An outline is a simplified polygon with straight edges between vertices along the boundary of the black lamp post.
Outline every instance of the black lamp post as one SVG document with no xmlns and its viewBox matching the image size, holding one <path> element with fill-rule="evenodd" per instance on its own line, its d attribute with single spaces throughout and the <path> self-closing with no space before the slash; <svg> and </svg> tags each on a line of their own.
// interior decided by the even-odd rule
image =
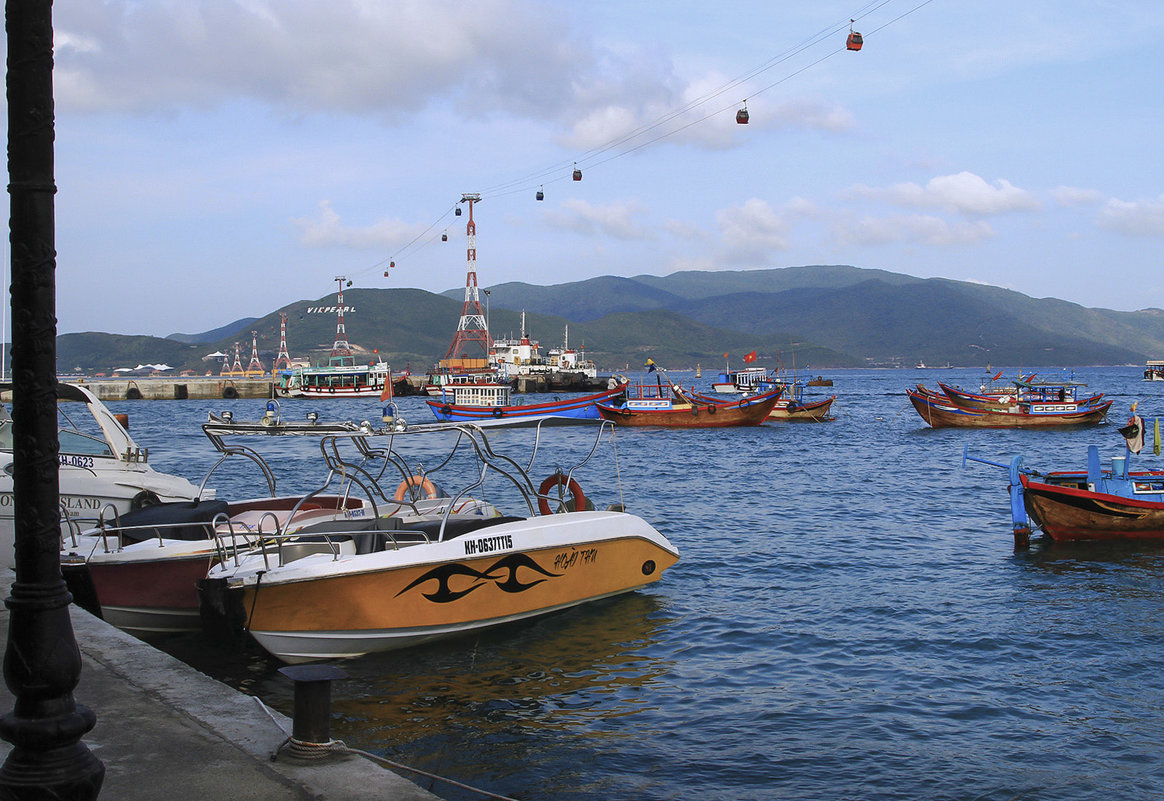
<svg viewBox="0 0 1164 801">
<path fill-rule="evenodd" d="M 0 770 L 0 800 L 96 799 L 106 769 L 80 739 L 96 724 L 94 712 L 75 703 L 72 693 L 80 677 L 81 659 L 68 612 L 71 597 L 61 576 L 59 557 L 59 498 L 56 388 L 54 111 L 52 86 L 53 46 L 51 0 L 7 0 L 5 7 L 8 54 L 7 85 L 11 263 L 15 550 L 16 579 L 6 604 L 10 611 L 8 643 L 3 662 L 4 679 L 16 698 L 14 710 L 0 718 L 0 736 L 14 746 Z"/>
</svg>

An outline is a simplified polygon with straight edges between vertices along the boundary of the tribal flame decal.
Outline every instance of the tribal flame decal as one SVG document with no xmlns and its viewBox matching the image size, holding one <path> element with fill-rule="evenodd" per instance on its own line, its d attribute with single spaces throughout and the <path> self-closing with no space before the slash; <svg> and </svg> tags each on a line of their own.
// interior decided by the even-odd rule
<svg viewBox="0 0 1164 801">
<path fill-rule="evenodd" d="M 508 593 L 520 593 L 544 582 L 547 578 L 541 578 L 525 584 L 516 577 L 520 568 L 526 567 L 548 578 L 562 576 L 545 570 L 527 555 L 518 553 L 506 556 L 493 563 L 483 573 L 459 563 L 452 563 L 439 566 L 423 574 L 398 593 L 397 597 L 429 580 L 438 581 L 438 588 L 432 593 L 422 593 L 426 599 L 435 603 L 448 603 L 458 600 L 489 582 L 493 582 L 501 590 Z M 453 576 L 468 576 L 478 580 L 464 591 L 454 592 L 447 583 Z"/>
</svg>

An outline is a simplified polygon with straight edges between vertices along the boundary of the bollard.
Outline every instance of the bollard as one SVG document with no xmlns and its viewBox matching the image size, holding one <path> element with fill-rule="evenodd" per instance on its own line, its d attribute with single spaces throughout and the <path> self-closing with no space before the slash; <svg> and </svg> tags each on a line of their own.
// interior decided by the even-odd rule
<svg viewBox="0 0 1164 801">
<path fill-rule="evenodd" d="M 325 664 L 283 666 L 278 671 L 295 682 L 294 695 L 293 730 L 289 743 L 289 749 L 292 755 L 302 759 L 316 759 L 326 756 L 333 742 L 330 736 L 330 715 L 331 681 L 348 678 L 348 674 L 338 666 Z"/>
</svg>

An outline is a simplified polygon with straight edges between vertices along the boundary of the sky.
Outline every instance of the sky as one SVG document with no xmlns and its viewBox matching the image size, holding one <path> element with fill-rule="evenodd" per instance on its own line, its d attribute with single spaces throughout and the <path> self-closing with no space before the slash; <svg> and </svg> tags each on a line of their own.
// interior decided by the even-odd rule
<svg viewBox="0 0 1164 801">
<path fill-rule="evenodd" d="M 1164 175 L 1160 155 L 1164 114 L 1155 49 L 1164 38 L 1164 4 L 1139 0 L 849 0 L 736 0 L 639 3 L 620 0 L 54 0 L 58 331 L 157 335 L 200 332 L 335 292 L 337 275 L 362 288 L 418 288 L 438 292 L 466 285 L 466 216 L 453 214 L 464 194 L 474 193 L 478 285 L 520 281 L 548 285 L 595 277 L 836 264 L 982 283 L 1119 311 L 1164 306 Z M 859 53 L 844 48 L 851 21 L 865 41 Z M 737 125 L 735 112 L 746 104 L 750 122 Z"/>
</svg>

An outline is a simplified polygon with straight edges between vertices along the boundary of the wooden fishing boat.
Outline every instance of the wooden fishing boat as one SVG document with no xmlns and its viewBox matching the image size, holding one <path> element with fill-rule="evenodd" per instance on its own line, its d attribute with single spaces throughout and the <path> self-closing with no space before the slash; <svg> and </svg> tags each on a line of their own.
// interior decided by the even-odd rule
<svg viewBox="0 0 1164 801">
<path fill-rule="evenodd" d="M 460 427 L 461 436 L 474 439 L 473 457 L 484 459 L 484 471 L 498 471 L 522 491 L 530 516 L 473 515 L 456 518 L 449 511 L 420 520 L 369 521 L 354 541 L 355 529 L 314 532 L 326 549 L 289 561 L 282 540 L 273 537 L 263 548 L 216 566 L 199 586 L 204 618 L 246 632 L 273 656 L 290 663 L 349 657 L 400 648 L 536 616 L 638 589 L 657 580 L 679 557 L 677 549 L 644 520 L 613 506 L 606 511 L 581 511 L 590 506 L 574 475 L 578 467 L 552 474 L 536 490 L 526 471 L 513 460 L 495 457 L 480 428 Z M 392 439 L 395 443 L 423 433 L 412 429 Z M 569 492 L 569 503 L 556 495 Z M 599 426 L 599 438 L 610 424 Z"/>
<path fill-rule="evenodd" d="M 1097 424 L 1104 420 L 1113 401 L 1098 401 L 1094 403 L 1018 402 L 1013 411 L 999 411 L 969 408 L 956 404 L 944 394 L 922 389 L 906 389 L 910 401 L 923 420 L 932 427 L 967 427 L 990 428 L 1023 427 L 1044 427 Z"/>
<path fill-rule="evenodd" d="M 685 395 L 677 385 L 640 385 L 628 388 L 626 398 L 618 405 L 598 403 L 597 407 L 603 418 L 621 426 L 640 427 L 706 428 L 760 425 L 765 421 L 782 394 L 782 388 L 763 393 L 748 396 L 736 401 L 719 401 L 695 395 Z"/>
<path fill-rule="evenodd" d="M 768 421 L 787 422 L 821 422 L 834 420 L 829 413 L 836 396 L 806 402 L 803 398 L 804 383 L 798 382 L 791 384 L 776 382 L 761 385 L 763 391 L 768 392 L 774 390 L 780 392 L 780 396 L 767 417 Z M 732 403 L 714 397 L 698 393 L 693 390 L 681 390 L 677 391 L 694 403 L 713 403 L 719 406 Z"/>
<path fill-rule="evenodd" d="M 514 404 L 511 398 L 512 387 L 508 384 L 466 385 L 451 384 L 444 387 L 444 396 L 439 400 L 426 401 L 438 421 L 462 423 L 467 422 L 496 426 L 534 425 L 540 422 L 551 424 L 595 422 L 602 419 L 596 404 L 602 402 L 614 402 L 625 393 L 626 383 L 612 381 L 613 386 L 603 392 L 538 403 Z"/>
<path fill-rule="evenodd" d="M 1101 463 L 1097 445 L 1090 445 L 1087 450 L 1086 469 L 1043 473 L 1024 467 L 1022 456 L 1014 456 L 1008 465 L 970 456 L 966 447 L 963 459 L 1000 467 L 1008 470 L 1013 532 L 1016 545 L 1022 547 L 1028 544 L 1031 533 L 1041 530 L 1053 541 L 1103 541 L 1120 540 L 1164 542 L 1164 470 L 1130 470 L 1130 463 L 1135 450 L 1129 449 L 1126 456 L 1112 457 L 1109 467 Z M 1131 443 L 1138 437 L 1142 446 L 1142 419 L 1133 416 L 1133 423 L 1121 430 Z"/>
</svg>

